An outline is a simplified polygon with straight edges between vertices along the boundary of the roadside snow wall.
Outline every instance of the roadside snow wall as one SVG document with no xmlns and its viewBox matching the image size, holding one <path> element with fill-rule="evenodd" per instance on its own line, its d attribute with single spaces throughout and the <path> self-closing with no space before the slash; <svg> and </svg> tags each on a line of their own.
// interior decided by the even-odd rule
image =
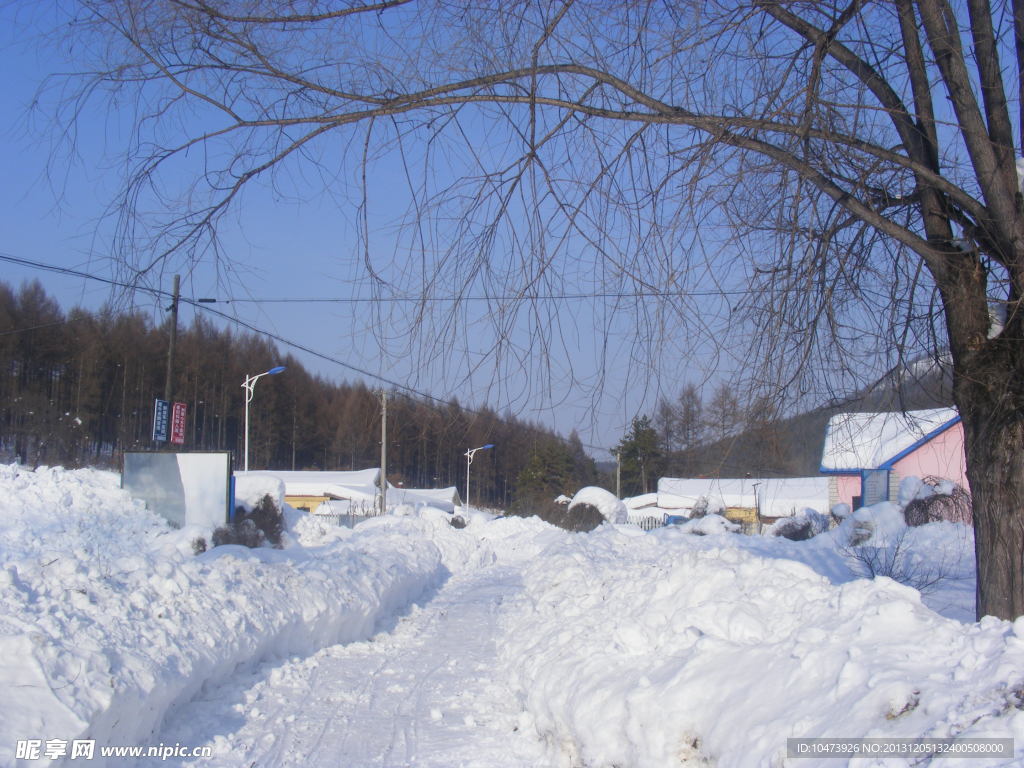
<svg viewBox="0 0 1024 768">
<path fill-rule="evenodd" d="M 724 768 L 814 763 L 786 758 L 786 737 L 1014 737 L 1018 754 L 1006 760 L 984 760 L 985 765 L 1021 765 L 1024 754 L 1024 616 L 1013 623 L 989 618 L 975 625 L 941 617 L 921 604 L 919 592 L 884 578 L 835 585 L 805 565 L 791 560 L 761 558 L 732 544 L 743 537 L 692 537 L 667 528 L 662 536 L 629 536 L 604 526 L 589 535 L 563 540 L 532 560 L 524 573 L 526 597 L 505 619 L 501 667 L 520 697 L 522 727 L 530 727 L 549 745 L 551 765 L 630 766 L 711 765 Z"/>
<path fill-rule="evenodd" d="M 327 645 L 369 638 L 379 620 L 395 615 L 446 577 L 440 550 L 430 540 L 428 521 L 417 519 L 325 536 L 302 547 L 292 538 L 284 551 L 224 546 L 194 557 L 189 537 L 202 531 L 173 531 L 117 487 L 117 475 L 93 471 L 31 470 L 0 465 L 0 713 L 0 765 L 13 765 L 18 739 L 95 739 L 97 746 L 146 744 L 169 710 L 195 696 L 204 684 L 217 684 L 241 667 L 274 657 L 311 654 Z M 98 748 L 91 765 L 101 765 Z M 54 764 L 41 758 L 32 765 Z"/>
</svg>

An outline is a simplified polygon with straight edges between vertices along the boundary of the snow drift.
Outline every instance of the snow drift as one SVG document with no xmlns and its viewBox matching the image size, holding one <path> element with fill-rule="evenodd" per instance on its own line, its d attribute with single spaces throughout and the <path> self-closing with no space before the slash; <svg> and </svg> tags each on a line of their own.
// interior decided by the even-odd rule
<svg viewBox="0 0 1024 768">
<path fill-rule="evenodd" d="M 404 527 L 369 527 L 342 538 L 333 536 L 281 551 L 225 546 L 195 557 L 189 539 L 200 531 L 172 531 L 118 488 L 116 475 L 91 471 L 27 470 L 5 465 L 0 468 L 0 539 L 5 564 L 0 582 L 0 764 L 12 764 L 17 739 L 95 739 L 100 745 L 144 743 L 169 710 L 237 669 L 270 657 L 311 653 L 326 645 L 370 637 L 380 619 L 391 617 L 445 578 L 440 552 L 422 529 L 430 524 L 410 519 Z"/>
</svg>

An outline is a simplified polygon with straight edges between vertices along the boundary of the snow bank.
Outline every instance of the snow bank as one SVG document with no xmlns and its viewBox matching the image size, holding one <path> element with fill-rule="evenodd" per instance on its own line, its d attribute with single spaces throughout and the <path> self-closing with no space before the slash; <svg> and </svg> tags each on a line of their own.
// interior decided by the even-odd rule
<svg viewBox="0 0 1024 768">
<path fill-rule="evenodd" d="M 626 505 L 613 494 L 601 487 L 589 486 L 582 489 L 575 494 L 569 505 L 570 512 L 576 506 L 586 504 L 592 506 L 609 522 L 619 524 L 627 522 L 628 512 Z"/>
<path fill-rule="evenodd" d="M 1024 745 L 1024 718 L 1019 691 L 1024 690 L 1024 619 L 963 624 L 941 617 L 922 605 L 918 592 L 887 579 L 857 580 L 838 586 L 796 561 L 763 558 L 738 548 L 717 546 L 709 538 L 674 535 L 628 537 L 604 527 L 589 535 L 561 540 L 523 570 L 527 598 L 506 617 L 502 662 L 521 699 L 521 727 L 531 728 L 548 744 L 552 765 L 674 766 L 686 760 L 724 767 L 784 765 L 787 737 L 1015 737 L 1018 756 L 995 764 L 1019 766 Z M 795 545 L 778 539 L 748 537 L 762 546 Z"/>
<path fill-rule="evenodd" d="M 195 696 L 202 686 L 222 681 L 240 667 L 274 656 L 311 653 L 326 645 L 370 637 L 379 619 L 392 617 L 447 575 L 429 520 L 392 521 L 389 525 L 364 525 L 341 536 L 309 529 L 299 534 L 303 545 L 282 550 L 219 547 L 197 557 L 191 551 L 189 530 L 173 531 L 118 488 L 116 475 L 86 470 L 71 472 L 56 469 L 33 472 L 10 465 L 0 467 L 0 551 L 4 564 L 0 582 L 0 764 L 12 764 L 17 739 L 95 739 L 98 745 L 144 744 L 169 710 Z"/>
<path fill-rule="evenodd" d="M 739 525 L 716 513 L 712 513 L 679 524 L 678 530 L 685 533 L 697 535 L 714 535 L 739 532 Z"/>
</svg>

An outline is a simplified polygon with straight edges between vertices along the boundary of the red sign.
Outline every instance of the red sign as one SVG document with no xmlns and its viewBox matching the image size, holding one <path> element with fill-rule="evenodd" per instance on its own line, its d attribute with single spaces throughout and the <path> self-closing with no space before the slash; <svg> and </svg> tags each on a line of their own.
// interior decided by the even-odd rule
<svg viewBox="0 0 1024 768">
<path fill-rule="evenodd" d="M 183 444 L 185 440 L 186 422 L 187 404 L 182 402 L 174 402 L 171 417 L 171 431 L 170 442 L 177 444 Z"/>
</svg>

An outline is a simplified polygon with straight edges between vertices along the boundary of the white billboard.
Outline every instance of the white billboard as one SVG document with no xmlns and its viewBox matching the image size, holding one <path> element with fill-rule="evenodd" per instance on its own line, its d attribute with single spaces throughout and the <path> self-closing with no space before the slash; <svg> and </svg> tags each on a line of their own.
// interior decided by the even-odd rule
<svg viewBox="0 0 1024 768">
<path fill-rule="evenodd" d="M 122 487 L 135 497 L 145 501 L 148 508 L 165 518 L 173 526 L 197 525 L 209 528 L 223 526 L 229 519 L 233 503 L 231 483 L 231 454 L 227 452 L 124 452 Z"/>
</svg>

